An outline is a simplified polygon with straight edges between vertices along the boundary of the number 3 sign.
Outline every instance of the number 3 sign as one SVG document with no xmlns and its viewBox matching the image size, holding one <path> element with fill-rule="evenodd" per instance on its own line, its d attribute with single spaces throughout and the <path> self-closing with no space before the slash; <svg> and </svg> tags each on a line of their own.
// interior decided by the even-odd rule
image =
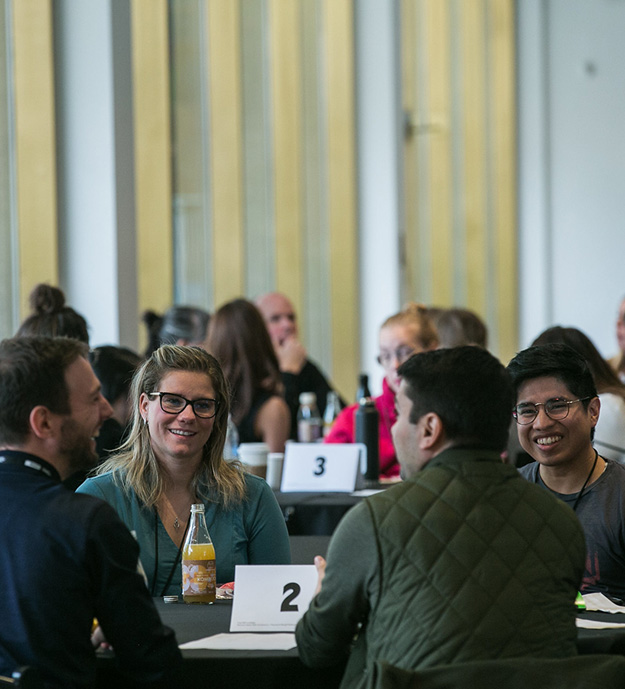
<svg viewBox="0 0 625 689">
<path fill-rule="evenodd" d="M 321 492 L 352 492 L 356 486 L 363 454 L 366 455 L 366 447 L 362 444 L 338 444 L 300 443 L 288 442 L 286 447 L 281 488 L 282 492 L 306 491 Z"/>
<path fill-rule="evenodd" d="M 309 605 L 317 585 L 318 575 L 314 565 L 238 565 L 235 569 L 235 581 L 233 605 L 230 628 L 230 632 L 292 632 Z"/>
</svg>

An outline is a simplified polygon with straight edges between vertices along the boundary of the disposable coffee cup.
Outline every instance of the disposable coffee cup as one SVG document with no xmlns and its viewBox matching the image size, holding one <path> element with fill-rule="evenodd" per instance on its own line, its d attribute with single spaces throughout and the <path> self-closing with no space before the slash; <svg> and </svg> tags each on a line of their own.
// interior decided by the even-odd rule
<svg viewBox="0 0 625 689">
<path fill-rule="evenodd" d="M 266 443 L 241 443 L 238 448 L 239 458 L 249 473 L 265 478 L 267 469 L 267 462 L 269 449 Z"/>
<path fill-rule="evenodd" d="M 273 490 L 279 490 L 281 485 L 284 457 L 284 453 L 268 453 L 266 481 Z"/>
</svg>

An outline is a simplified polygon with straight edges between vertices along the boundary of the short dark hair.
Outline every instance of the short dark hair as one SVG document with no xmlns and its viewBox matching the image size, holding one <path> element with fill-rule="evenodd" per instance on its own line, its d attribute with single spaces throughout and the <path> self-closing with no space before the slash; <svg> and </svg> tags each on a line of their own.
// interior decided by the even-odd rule
<svg viewBox="0 0 625 689">
<path fill-rule="evenodd" d="M 88 348 L 85 344 L 73 338 L 25 337 L 17 337 L 0 341 L 0 444 L 10 445 L 21 444 L 26 440 L 30 430 L 29 417 L 33 408 L 41 404 L 56 414 L 67 414 L 71 412 L 65 373 L 68 367 L 81 356 L 87 358 Z"/>
<path fill-rule="evenodd" d="M 486 325 L 476 313 L 470 310 L 462 308 L 450 308 L 446 309 L 430 309 L 430 313 L 438 333 L 440 348 L 448 348 L 471 344 L 487 348 L 487 341 L 488 337 Z"/>
<path fill-rule="evenodd" d="M 447 438 L 457 445 L 471 445 L 502 452 L 507 445 L 513 402 L 512 387 L 508 373 L 500 361 L 484 349 L 473 346 L 463 346 L 450 349 L 443 349 L 416 354 L 398 368 L 398 374 L 406 383 L 406 392 L 413 404 L 410 422 L 415 423 L 426 413 L 434 412 L 441 418 Z"/>
<path fill-rule="evenodd" d="M 565 344 L 552 343 L 541 345 L 533 346 L 519 352 L 510 362 L 507 368 L 512 381 L 516 398 L 519 389 L 526 381 L 541 377 L 553 377 L 563 383 L 576 398 L 593 398 L 597 396 L 597 391 L 594 380 L 586 359 L 579 353 L 571 347 Z M 590 403 L 590 399 L 586 399 L 583 403 L 585 410 Z"/>
<path fill-rule="evenodd" d="M 159 347 L 164 344 L 175 344 L 181 341 L 190 345 L 199 345 L 205 340 L 211 316 L 209 312 L 199 307 L 175 305 L 170 307 L 162 316 L 150 310 L 144 312 L 142 319 L 148 330 L 148 336 L 149 342 L 145 354 L 146 359 Z"/>
<path fill-rule="evenodd" d="M 133 375 L 142 362 L 141 357 L 131 349 L 110 345 L 94 348 L 89 354 L 90 363 L 101 384 L 103 395 L 111 405 L 121 398 L 127 398 L 129 393 Z"/>
</svg>

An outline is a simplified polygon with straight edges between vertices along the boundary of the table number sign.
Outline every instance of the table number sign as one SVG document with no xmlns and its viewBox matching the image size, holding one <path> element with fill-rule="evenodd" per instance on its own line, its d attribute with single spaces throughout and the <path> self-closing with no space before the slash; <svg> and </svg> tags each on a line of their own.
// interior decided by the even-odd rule
<svg viewBox="0 0 625 689">
<path fill-rule="evenodd" d="M 286 446 L 281 487 L 281 492 L 353 492 L 360 477 L 360 468 L 367 448 L 361 443 L 346 444 L 300 443 L 288 442 Z"/>
<path fill-rule="evenodd" d="M 317 585 L 318 575 L 314 565 L 236 565 L 235 570 L 235 582 L 233 604 L 230 627 L 230 632 L 293 632 L 298 621 L 307 610 Z"/>
</svg>

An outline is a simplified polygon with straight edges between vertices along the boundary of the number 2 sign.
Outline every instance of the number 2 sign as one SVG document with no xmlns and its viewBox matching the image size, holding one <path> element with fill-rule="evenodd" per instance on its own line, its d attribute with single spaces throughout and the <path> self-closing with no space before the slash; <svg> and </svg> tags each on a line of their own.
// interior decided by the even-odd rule
<svg viewBox="0 0 625 689">
<path fill-rule="evenodd" d="M 235 581 L 233 605 L 230 628 L 230 632 L 287 632 L 294 631 L 296 624 L 308 608 L 317 585 L 318 575 L 314 565 L 238 565 L 235 569 Z"/>
</svg>

